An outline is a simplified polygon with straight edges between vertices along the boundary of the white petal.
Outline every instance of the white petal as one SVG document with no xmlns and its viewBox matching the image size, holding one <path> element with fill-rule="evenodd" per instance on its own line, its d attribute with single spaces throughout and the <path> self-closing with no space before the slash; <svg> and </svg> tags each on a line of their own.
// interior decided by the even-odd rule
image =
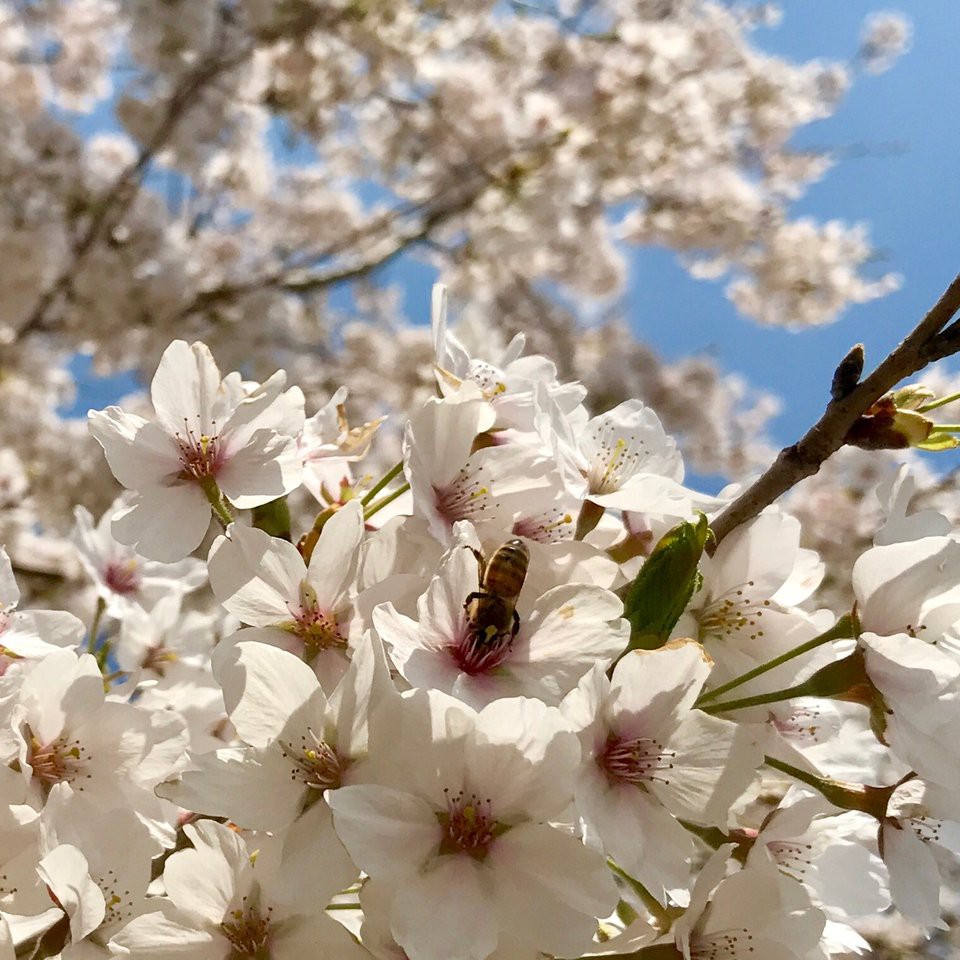
<svg viewBox="0 0 960 960">
<path fill-rule="evenodd" d="M 188 429 L 199 435 L 216 435 L 224 423 L 214 425 L 213 420 L 225 414 L 224 401 L 227 395 L 221 384 L 221 374 L 208 347 L 199 341 L 189 345 L 184 340 L 175 340 L 168 345 L 161 358 L 151 384 L 151 399 L 159 420 L 171 434 L 185 434 Z"/>
<path fill-rule="evenodd" d="M 286 541 L 271 537 L 264 531 L 235 522 L 228 529 L 227 536 L 218 537 L 211 549 L 208 564 L 211 587 L 220 603 L 243 622 L 255 626 L 267 626 L 291 620 L 291 604 L 299 604 L 299 588 L 308 571 L 296 547 Z"/>
<path fill-rule="evenodd" d="M 172 562 L 182 560 L 200 545 L 210 525 L 210 506 L 199 486 L 184 482 L 168 487 L 153 486 L 142 490 L 134 499 L 129 507 L 115 515 L 112 525 L 113 536 L 121 543 L 133 546 L 143 557 L 164 562 Z"/>
<path fill-rule="evenodd" d="M 260 643 L 240 642 L 213 659 L 213 673 L 222 687 L 227 711 L 240 736 L 251 746 L 263 747 L 276 738 L 284 728 L 292 713 L 316 695 L 320 688 L 315 674 L 303 661 L 286 651 Z"/>
<path fill-rule="evenodd" d="M 71 937 L 76 941 L 81 940 L 102 924 L 105 914 L 105 899 L 99 888 L 90 878 L 87 860 L 77 848 L 70 845 L 60 845 L 50 852 L 39 862 L 37 869 L 42 879 L 52 891 L 70 918 Z"/>
<path fill-rule="evenodd" d="M 483 868 L 466 857 L 448 856 L 439 859 L 429 872 L 411 879 L 400 886 L 391 905 L 391 929 L 396 940 L 412 960 L 483 960 L 495 949 L 498 938 L 497 920 L 492 909 L 489 882 L 482 882 Z"/>
<path fill-rule="evenodd" d="M 328 608 L 335 605 L 352 581 L 355 575 L 358 550 L 364 534 L 363 510 L 358 500 L 348 502 L 327 521 L 321 533 L 312 556 L 307 579 L 316 592 L 321 607 Z"/>
<path fill-rule="evenodd" d="M 497 911 L 504 927 L 540 951 L 559 956 L 578 956 L 588 949 L 597 925 L 596 918 L 608 916 L 618 901 L 617 887 L 602 855 L 585 847 L 576 837 L 545 825 L 525 824 L 508 831 L 491 846 L 487 861 L 495 874 Z"/>
<path fill-rule="evenodd" d="M 916 836 L 908 821 L 884 821 L 882 828 L 883 856 L 889 870 L 891 895 L 895 906 L 903 915 L 927 930 L 934 928 L 948 929 L 947 924 L 942 920 L 939 899 L 941 880 L 936 861 L 928 846 Z"/>
<path fill-rule="evenodd" d="M 441 830 L 432 808 L 422 799 L 391 788 L 369 785 L 346 786 L 326 793 L 326 799 L 333 811 L 335 828 L 354 862 L 373 877 L 401 880 L 408 879 L 437 852 L 441 839 Z"/>
</svg>

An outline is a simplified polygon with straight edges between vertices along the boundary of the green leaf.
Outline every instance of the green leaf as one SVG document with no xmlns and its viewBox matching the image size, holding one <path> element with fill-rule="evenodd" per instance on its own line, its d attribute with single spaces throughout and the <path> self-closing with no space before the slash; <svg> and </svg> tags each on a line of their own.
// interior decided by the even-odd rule
<svg viewBox="0 0 960 960">
<path fill-rule="evenodd" d="M 684 522 L 673 528 L 661 538 L 627 592 L 624 615 L 631 623 L 631 637 L 625 653 L 638 649 L 656 649 L 664 645 L 695 591 L 701 588 L 702 579 L 698 567 L 707 540 L 710 535 L 706 516 L 700 514 L 696 523 Z"/>
</svg>

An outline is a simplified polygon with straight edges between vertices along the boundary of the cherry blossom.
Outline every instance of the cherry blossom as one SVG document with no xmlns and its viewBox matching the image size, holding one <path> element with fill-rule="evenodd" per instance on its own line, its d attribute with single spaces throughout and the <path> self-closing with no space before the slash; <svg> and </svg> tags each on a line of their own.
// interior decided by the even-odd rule
<svg viewBox="0 0 960 960">
<path fill-rule="evenodd" d="M 247 391 L 236 372 L 223 379 L 207 346 L 174 341 L 166 350 L 151 385 L 151 396 L 157 419 L 153 422 L 113 407 L 89 413 L 90 430 L 101 445 L 114 474 L 134 494 L 131 505 L 114 517 L 111 530 L 120 542 L 132 545 L 147 558 L 168 562 L 180 560 L 198 546 L 206 531 L 204 522 L 213 506 L 225 510 L 222 497 L 240 509 L 254 507 L 291 492 L 300 482 L 301 470 L 295 439 L 303 424 L 303 394 L 296 386 L 283 393 L 286 376 L 280 371 L 264 384 Z"/>
</svg>

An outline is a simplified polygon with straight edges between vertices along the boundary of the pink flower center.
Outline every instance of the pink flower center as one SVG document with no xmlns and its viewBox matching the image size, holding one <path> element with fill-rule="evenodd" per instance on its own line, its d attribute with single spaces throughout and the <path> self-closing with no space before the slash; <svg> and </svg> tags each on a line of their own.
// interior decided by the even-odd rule
<svg viewBox="0 0 960 960">
<path fill-rule="evenodd" d="M 82 791 L 84 786 L 75 784 L 78 778 L 89 779 L 92 775 L 83 771 L 90 760 L 90 756 L 79 740 L 68 741 L 63 735 L 50 743 L 43 745 L 31 734 L 28 761 L 33 771 L 33 776 L 46 791 L 57 783 L 66 782 L 73 784 L 75 789 Z"/>
<path fill-rule="evenodd" d="M 573 518 L 571 514 L 552 509 L 536 515 L 518 518 L 514 523 L 512 529 L 512 534 L 543 543 L 551 543 L 570 539 L 574 534 Z"/>
<path fill-rule="evenodd" d="M 141 580 L 139 575 L 138 564 L 135 558 L 121 560 L 115 560 L 108 563 L 103 573 L 103 579 L 106 586 L 114 593 L 125 596 L 136 593 L 140 590 Z"/>
<path fill-rule="evenodd" d="M 652 738 L 620 739 L 611 734 L 604 749 L 596 758 L 597 763 L 610 779 L 640 785 L 655 781 L 666 784 L 670 782 L 669 778 L 660 775 L 673 769 L 673 762 L 676 756 L 675 751 L 666 750 L 660 742 Z"/>
<path fill-rule="evenodd" d="M 341 786 L 343 776 L 349 761 L 341 757 L 334 748 L 315 734 L 313 730 L 308 729 L 306 733 L 300 736 L 298 743 L 278 741 L 284 756 L 292 763 L 291 780 L 299 781 L 306 786 L 319 792 L 328 789 L 335 789 Z"/>
<path fill-rule="evenodd" d="M 226 452 L 218 434 L 197 433 L 189 425 L 188 419 L 184 418 L 184 432 L 176 434 L 175 438 L 180 452 L 179 459 L 182 466 L 180 478 L 201 483 L 214 478 L 226 460 Z M 215 421 L 212 426 L 216 428 Z"/>
<path fill-rule="evenodd" d="M 514 639 L 510 630 L 502 631 L 492 636 L 471 629 L 466 625 L 458 638 L 448 648 L 449 654 L 462 672 L 474 676 L 491 672 L 508 659 Z"/>
<path fill-rule="evenodd" d="M 438 813 L 437 818 L 444 830 L 439 852 L 443 854 L 464 853 L 477 860 L 485 859 L 492 842 L 507 829 L 498 823 L 493 816 L 490 799 L 480 799 L 476 794 L 466 795 L 463 790 L 453 795 L 445 787 L 444 792 L 447 808 L 446 813 Z"/>
<path fill-rule="evenodd" d="M 247 904 L 248 898 L 244 897 L 242 907 L 231 911 L 220 925 L 225 936 L 234 949 L 229 956 L 238 960 L 269 960 L 269 942 L 272 907 L 267 907 L 263 917 L 257 904 Z"/>
</svg>

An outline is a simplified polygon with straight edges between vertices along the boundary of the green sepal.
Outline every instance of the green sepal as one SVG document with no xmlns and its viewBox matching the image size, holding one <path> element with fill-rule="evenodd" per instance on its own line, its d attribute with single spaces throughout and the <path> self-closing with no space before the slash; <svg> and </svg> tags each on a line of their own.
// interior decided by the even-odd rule
<svg viewBox="0 0 960 960">
<path fill-rule="evenodd" d="M 283 496 L 252 509 L 252 525 L 274 537 L 288 541 L 292 541 L 291 518 L 287 497 Z"/>
<path fill-rule="evenodd" d="M 700 513 L 696 522 L 684 522 L 674 527 L 661 538 L 626 593 L 624 615 L 631 624 L 630 641 L 624 653 L 639 649 L 657 649 L 664 645 L 693 595 L 703 585 L 698 566 L 710 534 L 706 516 Z"/>
</svg>

